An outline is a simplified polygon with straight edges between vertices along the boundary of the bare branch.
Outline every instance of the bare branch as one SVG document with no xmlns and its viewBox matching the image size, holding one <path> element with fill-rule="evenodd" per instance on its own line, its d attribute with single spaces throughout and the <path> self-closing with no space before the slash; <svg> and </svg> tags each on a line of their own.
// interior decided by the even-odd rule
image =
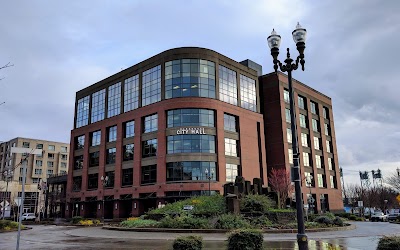
<svg viewBox="0 0 400 250">
<path fill-rule="evenodd" d="M 11 64 L 10 62 L 5 65 L 0 67 L 0 70 L 6 68 L 14 66 L 14 64 Z"/>
</svg>

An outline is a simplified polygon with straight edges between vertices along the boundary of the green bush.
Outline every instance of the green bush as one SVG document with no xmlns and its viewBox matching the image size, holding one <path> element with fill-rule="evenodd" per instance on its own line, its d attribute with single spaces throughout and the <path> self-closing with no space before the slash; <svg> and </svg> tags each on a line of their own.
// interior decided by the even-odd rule
<svg viewBox="0 0 400 250">
<path fill-rule="evenodd" d="M 201 250 L 203 247 L 202 237 L 201 236 L 191 235 L 189 236 L 181 236 L 175 239 L 173 243 L 173 250 Z"/>
<path fill-rule="evenodd" d="M 333 220 L 326 216 L 319 216 L 313 220 L 315 221 L 313 222 L 321 223 L 319 224 L 324 224 L 328 226 L 332 225 L 333 224 Z"/>
<path fill-rule="evenodd" d="M 158 225 L 159 223 L 158 221 L 150 220 L 146 220 L 138 219 L 136 220 L 126 220 L 121 222 L 120 225 L 120 226 L 130 228 L 151 227 L 154 227 Z"/>
<path fill-rule="evenodd" d="M 268 197 L 264 195 L 245 195 L 240 201 L 240 210 L 243 212 L 257 212 L 262 213 L 266 212 L 274 206 L 274 202 Z"/>
<path fill-rule="evenodd" d="M 400 249 L 400 236 L 385 236 L 381 238 L 380 239 L 378 243 L 377 250 L 396 250 Z"/>
<path fill-rule="evenodd" d="M 72 218 L 72 223 L 74 224 L 78 224 L 81 220 L 85 219 L 84 218 L 80 216 L 76 216 Z"/>
<path fill-rule="evenodd" d="M 339 226 L 343 226 L 344 224 L 343 220 L 339 217 L 338 216 L 333 219 L 333 224 Z"/>
<path fill-rule="evenodd" d="M 250 226 L 249 222 L 246 221 L 241 215 L 231 214 L 223 214 L 219 216 L 218 215 L 218 219 L 215 225 L 215 228 L 218 229 L 234 229 L 245 228 L 249 228 Z"/>
<path fill-rule="evenodd" d="M 356 220 L 357 218 L 357 216 L 353 214 L 350 214 L 348 217 L 349 220 Z"/>
<path fill-rule="evenodd" d="M 172 216 L 167 216 L 163 218 L 160 222 L 159 227 L 164 228 L 174 228 L 193 229 L 206 229 L 210 227 L 209 224 L 208 220 L 203 218 L 197 218 L 190 215 L 180 215 L 182 216 L 170 217 Z"/>
<path fill-rule="evenodd" d="M 228 237 L 228 250 L 261 250 L 263 246 L 263 236 L 260 230 L 248 229 L 240 229 L 232 232 Z"/>
<path fill-rule="evenodd" d="M 18 229 L 18 223 L 13 221 L 7 220 L 0 220 L 0 230 L 5 230 Z M 21 225 L 21 228 L 25 228 L 25 226 L 23 225 Z"/>
<path fill-rule="evenodd" d="M 267 216 L 263 215 L 264 216 L 252 217 L 246 219 L 249 220 L 249 221 L 252 227 L 257 228 L 263 228 L 268 227 L 273 225 L 273 223 L 269 220 Z"/>
<path fill-rule="evenodd" d="M 332 220 L 334 220 L 336 216 L 332 213 L 328 212 L 327 212 L 323 214 L 325 216 Z"/>
</svg>

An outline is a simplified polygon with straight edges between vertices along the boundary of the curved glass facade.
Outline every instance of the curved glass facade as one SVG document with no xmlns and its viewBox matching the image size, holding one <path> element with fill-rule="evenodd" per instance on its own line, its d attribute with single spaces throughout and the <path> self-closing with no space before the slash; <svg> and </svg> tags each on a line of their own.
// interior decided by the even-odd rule
<svg viewBox="0 0 400 250">
<path fill-rule="evenodd" d="M 179 135 L 167 136 L 167 154 L 182 153 L 215 153 L 215 136 L 211 135 L 196 135 L 187 134 L 183 135 Z"/>
<path fill-rule="evenodd" d="M 240 83 L 241 103 L 241 107 L 255 112 L 257 111 L 257 106 L 256 85 L 256 81 L 253 79 L 243 75 L 240 75 Z"/>
<path fill-rule="evenodd" d="M 168 99 L 178 97 L 186 97 L 191 96 L 202 97 L 215 98 L 216 81 L 215 78 L 215 63 L 210 61 L 199 59 L 181 59 L 170 61 L 165 63 L 165 99 Z"/>
<path fill-rule="evenodd" d="M 232 70 L 221 65 L 219 67 L 219 99 L 222 101 L 235 105 L 237 105 L 238 96 L 237 85 L 236 72 Z"/>
<path fill-rule="evenodd" d="M 178 109 L 172 110 L 167 111 L 167 128 L 173 127 L 186 126 L 198 126 L 215 127 L 215 113 L 213 110 L 201 109 Z"/>
<path fill-rule="evenodd" d="M 204 162 L 186 161 L 183 162 L 175 162 L 167 163 L 167 181 L 182 181 L 186 180 L 187 181 L 208 180 L 208 179 L 205 173 L 207 168 L 208 173 L 211 174 L 211 180 L 216 180 L 216 162 Z"/>
</svg>

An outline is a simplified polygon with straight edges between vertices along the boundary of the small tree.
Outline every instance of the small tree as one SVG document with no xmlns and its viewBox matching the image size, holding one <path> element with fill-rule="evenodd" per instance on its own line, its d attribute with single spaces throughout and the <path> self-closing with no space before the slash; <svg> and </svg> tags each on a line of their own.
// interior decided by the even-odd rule
<svg viewBox="0 0 400 250">
<path fill-rule="evenodd" d="M 291 182 L 290 173 L 286 168 L 273 168 L 270 173 L 270 177 L 268 179 L 271 186 L 273 190 L 277 193 L 278 197 L 278 206 L 279 208 L 283 208 L 286 203 L 289 193 L 292 193 L 294 188 Z"/>
<path fill-rule="evenodd" d="M 397 191 L 400 192 L 400 175 L 398 173 L 394 173 L 391 175 L 387 178 L 386 178 L 385 182 Z"/>
</svg>

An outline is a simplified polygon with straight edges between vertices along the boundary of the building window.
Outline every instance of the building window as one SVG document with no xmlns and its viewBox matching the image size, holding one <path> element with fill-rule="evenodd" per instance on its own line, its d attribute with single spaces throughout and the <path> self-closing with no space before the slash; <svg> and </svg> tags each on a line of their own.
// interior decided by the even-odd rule
<svg viewBox="0 0 400 250">
<path fill-rule="evenodd" d="M 184 162 L 173 162 L 167 163 L 167 181 L 191 181 L 204 180 L 208 180 L 205 174 L 206 170 L 210 173 L 214 173 L 211 180 L 216 180 L 216 162 L 209 162 L 187 161 Z"/>
<path fill-rule="evenodd" d="M 129 138 L 134 136 L 135 135 L 134 130 L 135 122 L 133 121 L 129 121 L 125 123 L 125 138 Z"/>
<path fill-rule="evenodd" d="M 286 89 L 284 89 L 284 100 L 286 103 L 290 103 L 290 98 L 289 91 Z"/>
<path fill-rule="evenodd" d="M 142 166 L 141 180 L 141 184 L 149 184 L 156 183 L 157 173 L 157 165 L 152 165 L 148 166 Z"/>
<path fill-rule="evenodd" d="M 313 174 L 308 172 L 304 172 L 305 176 L 305 186 L 308 187 L 313 187 L 315 186 L 314 177 L 313 179 Z"/>
<path fill-rule="evenodd" d="M 55 159 L 55 154 L 53 153 L 48 153 L 48 159 Z"/>
<path fill-rule="evenodd" d="M 43 161 L 41 160 L 36 160 L 35 165 L 38 167 L 42 167 Z"/>
<path fill-rule="evenodd" d="M 331 150 L 331 142 L 327 140 L 326 143 L 326 148 L 327 152 L 329 152 L 330 154 Z"/>
<path fill-rule="evenodd" d="M 326 175 L 321 174 L 317 174 L 318 183 L 318 187 L 326 187 L 325 176 Z"/>
<path fill-rule="evenodd" d="M 115 175 L 114 171 L 107 171 L 109 172 L 105 172 L 105 176 L 109 177 L 108 178 L 108 181 L 106 187 L 111 188 L 115 187 L 114 186 L 115 179 Z"/>
<path fill-rule="evenodd" d="M 52 170 L 47 170 L 47 175 L 48 177 L 54 173 L 54 171 Z"/>
<path fill-rule="evenodd" d="M 240 75 L 240 85 L 241 103 L 241 107 L 255 112 L 257 111 L 257 107 L 256 88 L 256 82 L 255 80 L 250 78 L 243 75 Z"/>
<path fill-rule="evenodd" d="M 305 98 L 299 95 L 298 96 L 298 105 L 300 109 L 305 109 L 306 111 L 306 102 Z"/>
<path fill-rule="evenodd" d="M 107 113 L 107 117 L 112 117 L 121 113 L 121 83 L 119 82 L 115 84 L 108 87 L 108 100 Z"/>
<path fill-rule="evenodd" d="M 308 135 L 304 133 L 301 133 L 301 142 L 303 147 L 307 147 L 309 146 L 308 143 Z"/>
<path fill-rule="evenodd" d="M 320 138 L 316 137 L 314 137 L 314 149 L 318 150 L 322 149 L 320 147 Z"/>
<path fill-rule="evenodd" d="M 167 125 L 168 127 L 193 126 L 199 126 L 214 127 L 215 122 L 214 119 L 215 114 L 213 110 L 201 109 L 177 109 L 175 110 L 171 110 L 167 111 Z"/>
<path fill-rule="evenodd" d="M 110 142 L 113 142 L 117 140 L 117 126 L 113 126 L 108 128 L 107 127 L 108 133 L 108 140 L 106 141 Z"/>
<path fill-rule="evenodd" d="M 91 119 L 91 123 L 95 123 L 96 122 L 104 119 L 105 113 L 105 89 L 104 89 L 102 90 L 101 90 L 92 94 L 92 100 Z"/>
<path fill-rule="evenodd" d="M 43 149 L 43 144 L 37 144 L 36 147 L 36 149 Z"/>
<path fill-rule="evenodd" d="M 234 132 L 238 132 L 238 118 L 235 116 L 228 114 L 225 113 L 224 116 L 224 130 Z"/>
<path fill-rule="evenodd" d="M 312 101 L 310 101 L 310 105 L 311 111 L 312 114 L 316 114 L 317 116 L 318 112 L 318 104 Z"/>
<path fill-rule="evenodd" d="M 139 102 L 139 75 L 135 75 L 135 76 L 129 78 L 125 80 L 124 87 L 124 112 L 127 112 L 138 108 Z"/>
<path fill-rule="evenodd" d="M 75 150 L 79 149 L 83 149 L 84 147 L 85 139 L 85 135 L 80 135 L 82 136 L 75 137 Z"/>
<path fill-rule="evenodd" d="M 158 114 L 154 114 L 149 116 L 144 117 L 144 133 L 147 133 L 155 131 L 159 130 L 158 129 Z"/>
<path fill-rule="evenodd" d="M 159 65 L 143 72 L 142 75 L 142 106 L 144 106 L 157 102 L 161 100 L 161 66 Z"/>
<path fill-rule="evenodd" d="M 323 107 L 323 116 L 325 119 L 329 119 L 329 109 L 327 107 Z"/>
<path fill-rule="evenodd" d="M 329 170 L 334 170 L 333 164 L 332 160 L 334 160 L 332 158 L 328 158 L 328 166 Z"/>
<path fill-rule="evenodd" d="M 19 177 L 19 184 L 22 184 L 23 178 L 24 177 Z M 27 178 L 25 178 L 25 183 L 26 185 Z"/>
<path fill-rule="evenodd" d="M 61 146 L 61 152 L 63 153 L 67 153 L 67 147 L 63 146 Z"/>
<path fill-rule="evenodd" d="M 178 97 L 184 97 L 193 96 L 200 97 L 215 98 L 215 64 L 214 62 L 198 59 L 180 59 L 178 60 L 170 61 L 165 63 L 165 98 L 168 99 Z"/>
<path fill-rule="evenodd" d="M 72 185 L 73 187 L 72 188 L 74 192 L 81 191 L 82 181 L 82 176 L 75 176 L 77 177 L 73 177 L 73 185 Z"/>
<path fill-rule="evenodd" d="M 157 155 L 157 139 L 150 139 L 152 140 L 143 141 L 142 144 L 142 158 L 145 158 L 155 156 Z"/>
<path fill-rule="evenodd" d="M 50 161 L 47 161 L 47 167 L 51 167 L 50 168 L 54 167 L 54 162 Z"/>
<path fill-rule="evenodd" d="M 291 128 L 287 128 L 287 141 L 288 143 L 292 143 L 292 132 Z"/>
<path fill-rule="evenodd" d="M 40 183 L 40 179 L 42 178 L 32 178 L 32 183 Z"/>
<path fill-rule="evenodd" d="M 89 167 L 92 167 L 99 166 L 99 151 L 95 151 L 97 152 L 93 152 L 89 154 Z"/>
<path fill-rule="evenodd" d="M 61 154 L 61 160 L 65 160 L 65 162 L 68 158 L 68 155 L 66 154 Z"/>
<path fill-rule="evenodd" d="M 289 163 L 292 164 L 293 164 L 293 150 L 292 149 L 288 149 L 288 155 Z"/>
<path fill-rule="evenodd" d="M 336 177 L 337 176 L 330 176 L 330 185 L 332 189 L 336 189 L 337 188 Z"/>
<path fill-rule="evenodd" d="M 330 129 L 329 124 L 324 123 L 324 129 L 325 135 L 330 136 Z"/>
<path fill-rule="evenodd" d="M 238 96 L 237 91 L 237 87 L 236 72 L 225 67 L 221 65 L 219 67 L 219 96 L 220 100 L 237 106 L 237 102 Z"/>
<path fill-rule="evenodd" d="M 61 168 L 66 168 L 67 167 L 67 163 L 65 162 L 61 162 L 60 165 Z"/>
<path fill-rule="evenodd" d="M 78 128 L 83 126 L 88 125 L 89 112 L 89 108 L 90 96 L 86 96 L 86 97 L 79 99 L 77 105 L 76 122 L 75 127 Z"/>
<path fill-rule="evenodd" d="M 130 168 L 126 169 L 122 169 L 122 186 L 129 186 L 133 185 L 133 168 Z"/>
<path fill-rule="evenodd" d="M 182 153 L 215 153 L 215 135 L 198 135 L 184 134 L 186 135 L 181 135 L 167 136 L 167 154 Z"/>
<path fill-rule="evenodd" d="M 123 161 L 126 161 L 133 160 L 134 154 L 134 144 L 128 144 L 123 146 Z"/>
<path fill-rule="evenodd" d="M 100 145 L 101 139 L 101 131 L 99 130 L 100 131 L 95 131 L 91 133 L 91 146 L 96 146 Z"/>
<path fill-rule="evenodd" d="M 309 153 L 303 152 L 303 162 L 304 166 L 310 166 L 310 164 Z"/>
<path fill-rule="evenodd" d="M 234 164 L 232 164 L 226 163 L 226 182 L 235 182 L 236 176 L 238 176 L 238 165 Z"/>
<path fill-rule="evenodd" d="M 30 147 L 30 143 L 28 142 L 23 142 L 22 147 L 25 148 L 29 148 Z"/>
<path fill-rule="evenodd" d="M 116 148 L 109 148 L 108 150 L 107 148 L 106 163 L 107 164 L 113 164 L 115 163 L 116 155 Z"/>
<path fill-rule="evenodd" d="M 94 173 L 96 174 L 88 174 L 88 190 L 97 189 L 98 187 L 98 173 Z"/>
<path fill-rule="evenodd" d="M 307 128 L 307 124 L 306 117 L 304 114 L 299 114 L 300 126 L 300 127 L 305 128 Z"/>
<path fill-rule="evenodd" d="M 237 140 L 232 139 L 228 138 L 225 138 L 225 155 L 237 157 L 238 155 L 238 147 Z"/>
<path fill-rule="evenodd" d="M 315 160 L 316 160 L 315 164 L 317 168 L 322 168 L 322 160 L 320 155 L 315 155 Z"/>
<path fill-rule="evenodd" d="M 23 168 L 20 168 L 20 175 L 24 174 L 23 173 Z M 27 173 L 27 170 L 29 169 L 25 168 L 25 173 Z"/>
<path fill-rule="evenodd" d="M 60 170 L 59 174 L 63 175 L 68 173 L 66 172 L 68 171 L 63 170 Z"/>
<path fill-rule="evenodd" d="M 318 132 L 319 132 L 319 130 L 318 121 L 314 119 L 312 119 L 312 127 L 313 131 Z"/>
<path fill-rule="evenodd" d="M 78 170 L 83 168 L 83 155 L 79 155 L 81 156 L 75 156 L 74 159 L 74 170 Z"/>
<path fill-rule="evenodd" d="M 286 108 L 285 110 L 285 114 L 286 122 L 291 123 L 291 119 L 290 110 Z"/>
<path fill-rule="evenodd" d="M 42 169 L 34 169 L 35 176 L 36 175 L 41 175 L 42 173 Z"/>
</svg>

